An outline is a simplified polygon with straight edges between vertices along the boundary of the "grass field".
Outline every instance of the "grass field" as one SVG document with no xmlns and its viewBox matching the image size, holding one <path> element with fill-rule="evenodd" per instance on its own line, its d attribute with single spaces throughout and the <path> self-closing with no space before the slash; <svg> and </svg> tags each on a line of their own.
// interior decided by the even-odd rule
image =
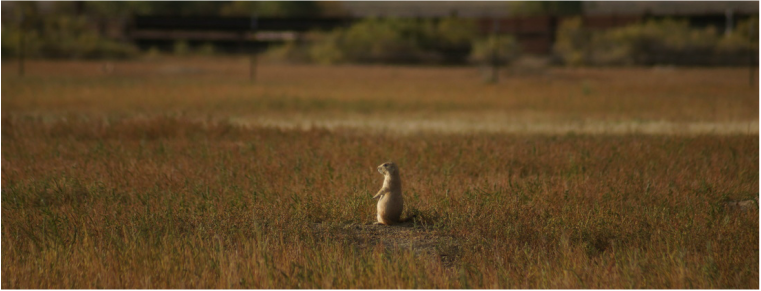
<svg viewBox="0 0 761 291">
<path fill-rule="evenodd" d="M 245 59 L 162 59 L 115 63 L 113 72 L 103 73 L 100 63 L 31 61 L 25 77 L 14 76 L 14 63 L 2 64 L 2 288 L 759 288 L 759 208 L 743 210 L 727 207 L 726 200 L 757 199 L 759 185 L 758 86 L 748 86 L 747 71 L 739 69 L 552 69 L 539 73 L 506 75 L 499 84 L 484 84 L 476 68 L 366 67 L 259 66 L 256 83 L 249 83 Z M 371 197 L 383 182 L 374 167 L 390 159 L 401 167 L 407 215 L 417 214 L 414 223 L 394 227 L 374 226 L 375 206 Z"/>
</svg>

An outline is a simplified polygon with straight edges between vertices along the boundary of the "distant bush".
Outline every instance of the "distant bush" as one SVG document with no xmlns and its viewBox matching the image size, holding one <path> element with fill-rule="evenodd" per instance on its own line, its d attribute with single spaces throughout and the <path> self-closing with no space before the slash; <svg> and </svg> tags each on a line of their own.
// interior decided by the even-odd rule
<svg viewBox="0 0 761 291">
<path fill-rule="evenodd" d="M 560 24 L 556 33 L 556 41 L 554 45 L 554 52 L 566 65 L 575 66 L 585 64 L 589 49 L 588 44 L 591 40 L 591 33 L 582 27 L 582 21 L 580 17 L 576 17 L 565 20 Z"/>
<path fill-rule="evenodd" d="M 346 58 L 343 50 L 339 47 L 340 33 L 315 33 L 316 37 L 321 40 L 311 45 L 308 49 L 308 60 L 320 64 L 332 64 L 344 61 Z"/>
<path fill-rule="evenodd" d="M 189 55 L 191 51 L 190 46 L 188 42 L 184 40 L 178 40 L 173 43 L 173 46 L 172 51 L 174 55 L 181 56 Z"/>
<path fill-rule="evenodd" d="M 293 40 L 290 40 L 280 45 L 274 46 L 268 49 L 264 54 L 265 58 L 281 62 L 294 63 L 308 63 L 313 61 L 310 56 L 309 53 L 310 46 L 305 43 Z"/>
<path fill-rule="evenodd" d="M 23 31 L 18 25 L 10 24 L 3 24 L 1 27 L 2 31 L 1 35 L 2 57 L 15 57 L 19 55 L 20 46 L 22 35 L 24 39 L 23 44 L 24 55 L 34 57 L 39 56 L 41 51 L 42 41 L 39 32 L 35 30 Z"/>
<path fill-rule="evenodd" d="M 392 18 L 385 19 L 373 18 L 368 18 L 358 22 L 347 28 L 340 28 L 327 32 L 313 32 L 310 38 L 316 39 L 313 43 L 306 45 L 297 45 L 293 43 L 288 43 L 271 49 L 267 56 L 289 58 L 293 61 L 307 61 L 326 64 L 347 62 L 356 63 L 461 63 L 466 62 L 477 32 L 474 25 L 471 21 L 454 18 L 447 18 L 436 21 L 431 19 L 414 19 Z"/>
<path fill-rule="evenodd" d="M 202 44 L 197 48 L 196 53 L 200 55 L 207 56 L 215 55 L 216 54 L 216 50 L 213 44 L 209 42 L 206 42 Z"/>
<path fill-rule="evenodd" d="M 731 63 L 733 56 L 738 62 L 745 59 L 737 58 L 738 54 L 747 53 L 758 48 L 758 41 L 751 41 L 748 36 L 751 20 L 740 23 L 735 33 L 725 36 L 719 34 L 714 26 L 700 29 L 690 27 L 686 21 L 667 20 L 650 20 L 645 22 L 602 31 L 593 31 L 583 28 L 580 18 L 572 18 L 563 22 L 558 29 L 554 52 L 566 64 L 571 66 L 584 65 L 640 65 L 671 64 L 710 65 Z"/>
<path fill-rule="evenodd" d="M 518 55 L 520 50 L 517 42 L 514 37 L 507 35 L 501 35 L 499 36 L 492 36 L 474 41 L 472 50 L 470 56 L 471 61 L 478 63 L 490 63 L 495 61 L 500 64 L 505 64 L 514 60 Z"/>
<path fill-rule="evenodd" d="M 393 63 L 410 62 L 424 58 L 423 42 L 430 30 L 429 23 L 422 22 L 418 23 L 412 19 L 383 19 L 371 18 L 359 22 L 344 30 L 340 29 L 336 32 L 339 36 L 336 43 L 346 59 L 350 61 L 363 62 L 389 62 Z"/>
<path fill-rule="evenodd" d="M 64 58 L 86 58 L 90 59 L 111 58 L 127 58 L 137 55 L 138 50 L 130 44 L 122 43 L 101 37 L 96 30 L 89 25 L 85 18 L 65 15 L 59 15 L 44 18 L 39 26 L 32 29 L 27 28 L 23 30 L 19 25 L 10 23 L 2 25 L 2 56 L 7 57 L 14 57 L 19 55 L 21 37 L 24 36 L 24 55 L 31 57 Z"/>
</svg>

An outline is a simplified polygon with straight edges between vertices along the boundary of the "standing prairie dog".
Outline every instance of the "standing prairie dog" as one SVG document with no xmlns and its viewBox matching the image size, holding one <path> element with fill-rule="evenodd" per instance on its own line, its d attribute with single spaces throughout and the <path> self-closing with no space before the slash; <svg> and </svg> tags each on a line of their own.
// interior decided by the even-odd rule
<svg viewBox="0 0 761 291">
<path fill-rule="evenodd" d="M 382 188 L 380 190 L 372 199 L 380 198 L 377 205 L 377 224 L 382 224 L 389 225 L 400 222 L 400 217 L 402 213 L 403 207 L 402 186 L 398 167 L 392 162 L 387 162 L 382 164 L 376 169 L 385 176 Z"/>
</svg>

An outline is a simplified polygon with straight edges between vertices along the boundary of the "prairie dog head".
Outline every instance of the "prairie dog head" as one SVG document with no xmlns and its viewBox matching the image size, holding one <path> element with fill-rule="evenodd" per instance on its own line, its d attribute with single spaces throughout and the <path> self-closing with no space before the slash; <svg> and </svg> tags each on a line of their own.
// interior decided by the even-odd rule
<svg viewBox="0 0 761 291">
<path fill-rule="evenodd" d="M 391 175 L 398 174 L 398 169 L 395 163 L 391 162 L 387 162 L 378 166 L 377 168 L 379 172 L 380 173 L 385 176 L 387 175 Z"/>
</svg>

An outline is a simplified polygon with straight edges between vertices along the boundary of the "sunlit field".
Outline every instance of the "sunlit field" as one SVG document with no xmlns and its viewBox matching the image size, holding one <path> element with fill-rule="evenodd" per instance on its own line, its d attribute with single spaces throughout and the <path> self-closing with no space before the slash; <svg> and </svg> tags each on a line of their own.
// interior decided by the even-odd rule
<svg viewBox="0 0 761 291">
<path fill-rule="evenodd" d="M 482 70 L 470 67 L 450 68 L 376 66 L 343 66 L 333 67 L 272 65 L 262 64 L 256 68 L 254 82 L 249 79 L 249 60 L 245 58 L 213 58 L 209 59 L 148 59 L 131 62 L 29 62 L 26 78 L 20 79 L 16 76 L 16 63 L 3 63 L 2 113 L 25 114 L 49 118 L 67 115 L 88 115 L 112 120 L 123 117 L 160 115 L 219 120 L 242 125 L 265 125 L 293 128 L 356 128 L 364 130 L 410 133 L 424 132 L 561 133 L 602 133 L 615 134 L 638 133 L 676 134 L 689 133 L 758 133 L 758 81 L 750 86 L 748 69 L 699 69 L 662 67 L 626 69 L 550 69 L 524 72 L 518 69 L 502 72 L 499 84 L 486 84 Z"/>
<path fill-rule="evenodd" d="M 759 289 L 759 233 L 757 200 L 759 187 L 758 84 L 749 85 L 748 69 L 703 68 L 550 68 L 538 71 L 504 70 L 497 84 L 484 83 L 483 72 L 473 67 L 311 66 L 260 63 L 251 81 L 246 58 L 159 58 L 122 63 L 29 61 L 24 78 L 16 75 L 16 63 L 5 62 L 2 68 L 2 288 L 740 288 Z M 400 165 L 405 201 L 404 217 L 415 215 L 413 222 L 395 226 L 375 226 L 375 194 L 384 179 L 374 168 L 389 159 Z M 732 202 L 752 200 L 750 207 L 737 207 Z"/>
</svg>

